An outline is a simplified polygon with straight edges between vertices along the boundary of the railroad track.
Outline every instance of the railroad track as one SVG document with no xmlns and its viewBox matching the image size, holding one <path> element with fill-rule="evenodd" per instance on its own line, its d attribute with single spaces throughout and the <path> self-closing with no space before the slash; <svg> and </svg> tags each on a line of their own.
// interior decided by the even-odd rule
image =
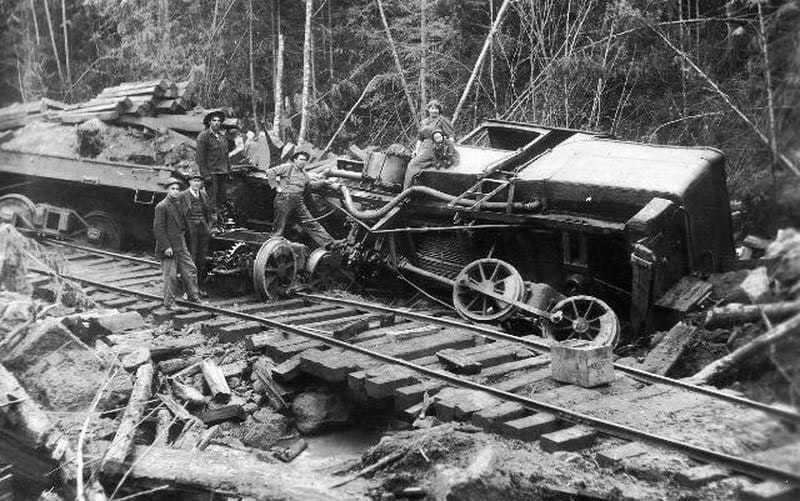
<svg viewBox="0 0 800 501">
<path fill-rule="evenodd" d="M 693 460 L 679 476 L 693 486 L 739 473 L 767 481 L 778 481 L 790 486 L 800 486 L 800 466 L 787 467 L 778 450 L 747 452 L 747 428 L 756 422 L 765 429 L 783 429 L 783 424 L 800 425 L 800 415 L 795 410 L 762 404 L 716 389 L 692 385 L 617 364 L 618 380 L 604 388 L 590 389 L 554 383 L 549 376 L 549 344 L 537 336 L 515 337 L 490 327 L 349 299 L 299 293 L 290 299 L 266 303 L 247 297 L 220 298 L 202 306 L 178 301 L 184 309 L 170 312 L 160 308 L 160 269 L 157 261 L 57 242 L 46 243 L 61 248 L 67 264 L 63 277 L 83 283 L 97 302 L 108 307 L 131 309 L 151 315 L 155 322 L 171 321 L 176 328 L 198 323 L 203 334 L 219 336 L 221 342 L 245 341 L 250 349 L 262 351 L 280 363 L 275 375 L 304 372 L 333 383 L 347 384 L 354 394 L 366 399 L 384 400 L 391 397 L 399 414 L 412 420 L 430 404 L 424 395 L 433 395 L 431 407 L 440 419 L 467 421 L 489 431 L 528 441 L 538 441 L 545 451 L 578 450 L 588 447 L 605 449 L 596 456 L 599 464 L 629 467 L 646 456 L 652 459 L 667 450 Z M 447 349 L 468 360 L 479 362 L 482 369 L 474 375 L 454 374 L 442 364 L 436 353 Z M 707 428 L 698 427 L 698 415 L 716 414 Z M 643 422 L 639 414 L 651 416 L 652 423 Z M 783 454 L 796 454 L 796 448 Z"/>
</svg>

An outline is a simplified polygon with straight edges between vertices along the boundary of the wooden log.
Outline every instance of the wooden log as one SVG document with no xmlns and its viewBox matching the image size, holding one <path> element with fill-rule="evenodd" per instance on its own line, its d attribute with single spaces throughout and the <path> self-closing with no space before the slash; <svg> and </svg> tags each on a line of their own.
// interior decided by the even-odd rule
<svg viewBox="0 0 800 501">
<path fill-rule="evenodd" d="M 269 401 L 272 407 L 277 411 L 285 410 L 288 406 L 286 402 L 282 397 L 282 393 L 272 378 L 272 365 L 267 358 L 261 358 L 254 364 L 253 371 L 253 379 L 261 383 L 264 389 L 264 394 Z"/>
<path fill-rule="evenodd" d="M 169 429 L 172 423 L 172 415 L 168 409 L 160 409 L 157 414 L 157 420 L 155 438 L 151 445 L 158 446 L 166 446 L 169 436 Z"/>
<path fill-rule="evenodd" d="M 115 86 L 104 88 L 102 92 L 111 91 L 126 90 L 161 87 L 162 89 L 166 89 L 168 85 L 166 81 L 162 79 L 153 79 L 153 80 L 126 82 L 121 83 Z"/>
<path fill-rule="evenodd" d="M 162 358 L 179 354 L 184 351 L 201 345 L 206 341 L 200 337 L 177 339 L 165 342 L 157 345 L 151 346 L 151 358 Z"/>
<path fill-rule="evenodd" d="M 282 449 L 276 452 L 275 455 L 278 459 L 286 463 L 288 463 L 292 461 L 308 447 L 307 441 L 301 438 L 296 441 L 290 446 Z"/>
<path fill-rule="evenodd" d="M 672 368 L 681 357 L 689 344 L 693 342 L 698 328 L 690 325 L 683 322 L 679 322 L 673 326 L 671 330 L 663 336 L 661 340 L 648 354 L 643 363 L 641 368 L 646 371 L 661 375 L 667 375 Z"/>
<path fill-rule="evenodd" d="M 213 360 L 205 359 L 200 362 L 200 368 L 211 393 L 213 400 L 224 403 L 230 400 L 232 393 L 223 373 L 219 366 Z"/>
<path fill-rule="evenodd" d="M 131 396 L 115 436 L 104 457 L 101 468 L 105 468 L 107 464 L 112 463 L 118 464 L 123 462 L 127 456 L 133 443 L 134 433 L 140 421 L 146 405 L 151 396 L 151 391 L 154 369 L 152 364 L 146 364 L 139 367 Z"/>
<path fill-rule="evenodd" d="M 241 405 L 237 404 L 232 404 L 216 409 L 212 409 L 200 413 L 196 416 L 206 425 L 213 425 L 222 422 L 231 420 L 244 421 L 247 417 Z"/>
<path fill-rule="evenodd" d="M 3 428 L 13 429 L 16 436 L 28 442 L 35 447 L 43 445 L 52 430 L 52 425 L 47 415 L 34 400 L 32 400 L 13 374 L 0 363 L 0 394 L 10 402 L 18 402 L 0 407 L 0 417 L 4 423 Z"/>
<path fill-rule="evenodd" d="M 85 110 L 96 106 L 109 105 L 117 105 L 121 109 L 128 108 L 131 104 L 129 97 L 112 97 L 110 98 L 95 98 L 86 102 L 70 105 L 66 111 L 72 112 L 78 110 Z"/>
<path fill-rule="evenodd" d="M 169 485 L 175 488 L 197 491 L 216 492 L 225 497 L 249 497 L 257 499 L 302 499 L 312 501 L 328 500 L 337 497 L 327 490 L 311 485 L 299 485 L 286 481 L 286 466 L 259 458 L 256 454 L 229 448 L 222 450 L 186 450 L 162 447 L 135 446 L 129 461 L 115 469 L 114 477 L 128 472 L 128 484 L 133 485 Z"/>
<path fill-rule="evenodd" d="M 111 110 L 113 111 L 101 111 L 90 113 L 71 113 L 63 114 L 60 119 L 62 124 L 76 124 L 85 122 L 95 118 L 104 121 L 116 120 L 119 116 L 119 112 Z"/>
<path fill-rule="evenodd" d="M 155 131 L 161 128 L 167 128 L 182 131 L 198 133 L 204 131 L 205 127 L 202 122 L 202 116 L 188 115 L 163 115 L 156 117 L 142 117 L 127 115 L 123 115 L 118 120 L 120 123 L 143 126 Z"/>
<path fill-rule="evenodd" d="M 763 350 L 788 337 L 796 334 L 800 329 L 800 314 L 797 314 L 749 342 L 728 355 L 715 361 L 693 376 L 684 380 L 692 384 L 707 384 L 716 380 L 759 353 Z"/>
<path fill-rule="evenodd" d="M 757 322 L 762 320 L 762 311 L 771 321 L 782 321 L 800 312 L 800 301 L 790 301 L 792 302 L 769 303 L 750 305 L 736 303 L 710 309 L 706 314 L 704 326 L 710 328 L 726 327 L 747 322 Z"/>
<path fill-rule="evenodd" d="M 182 406 L 175 401 L 173 397 L 169 395 L 159 394 L 158 397 L 172 413 L 174 415 L 180 420 L 189 421 L 195 421 L 196 419 Z"/>
</svg>

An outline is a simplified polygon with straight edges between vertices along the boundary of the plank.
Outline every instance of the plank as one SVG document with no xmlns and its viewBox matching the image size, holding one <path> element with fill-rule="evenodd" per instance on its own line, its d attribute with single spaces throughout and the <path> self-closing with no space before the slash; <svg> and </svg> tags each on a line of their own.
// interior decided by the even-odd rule
<svg viewBox="0 0 800 501">
<path fill-rule="evenodd" d="M 141 366 L 137 369 L 136 378 L 132 392 L 119 426 L 103 460 L 101 468 L 105 469 L 107 464 L 119 464 L 125 460 L 133 443 L 134 434 L 143 414 L 145 407 L 151 396 L 154 369 L 152 364 L 148 363 Z"/>
<path fill-rule="evenodd" d="M 98 111 L 100 112 L 86 113 L 65 114 L 61 116 L 61 123 L 68 124 L 75 124 L 82 123 L 95 118 L 104 121 L 108 121 L 117 119 L 120 116 L 118 111 Z"/>
</svg>

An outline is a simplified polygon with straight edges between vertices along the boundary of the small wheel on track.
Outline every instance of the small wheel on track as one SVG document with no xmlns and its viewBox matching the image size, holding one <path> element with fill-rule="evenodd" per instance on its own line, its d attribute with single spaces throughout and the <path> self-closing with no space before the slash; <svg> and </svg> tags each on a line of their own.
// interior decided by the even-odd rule
<svg viewBox="0 0 800 501">
<path fill-rule="evenodd" d="M 592 296 L 580 295 L 566 298 L 555 305 L 552 310 L 553 320 L 549 333 L 555 341 L 563 341 L 573 339 L 579 339 L 588 340 L 597 345 L 615 347 L 618 341 L 620 332 L 620 324 L 617 316 L 611 308 L 603 301 Z"/>
<path fill-rule="evenodd" d="M 274 299 L 285 296 L 290 288 L 295 284 L 298 268 L 295 256 L 289 241 L 281 237 L 273 237 L 264 242 L 260 248 L 253 263 L 253 282 L 256 293 L 263 298 Z"/>
<path fill-rule="evenodd" d="M 4 211 L 12 214 L 12 222 L 15 226 L 27 228 L 32 228 L 35 211 L 35 204 L 27 197 L 20 194 L 14 193 L 0 196 L 0 217 Z"/>
<path fill-rule="evenodd" d="M 80 242 L 97 247 L 118 250 L 122 248 L 123 234 L 123 230 L 117 219 L 113 217 L 110 213 L 103 211 L 92 211 L 83 216 L 84 221 L 87 223 L 88 227 L 85 232 L 80 238 Z"/>
<path fill-rule="evenodd" d="M 321 248 L 317 248 L 310 254 L 306 264 L 306 269 L 309 276 L 309 285 L 316 290 L 322 290 L 331 289 L 341 282 L 342 278 L 341 269 L 341 255 L 337 252 L 331 252 Z"/>
<path fill-rule="evenodd" d="M 483 258 L 466 265 L 456 278 L 453 290 L 453 304 L 460 315 L 470 320 L 481 322 L 487 322 L 504 320 L 515 311 L 516 306 L 504 302 L 498 298 L 485 294 L 481 289 L 488 291 L 512 301 L 520 301 L 524 298 L 525 290 L 525 284 L 519 272 L 510 264 L 498 259 L 490 258 Z"/>
</svg>

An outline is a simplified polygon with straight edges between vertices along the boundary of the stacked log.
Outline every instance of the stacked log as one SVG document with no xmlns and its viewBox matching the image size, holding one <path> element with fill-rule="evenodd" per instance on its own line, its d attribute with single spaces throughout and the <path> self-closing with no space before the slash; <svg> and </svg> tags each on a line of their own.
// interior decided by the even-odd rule
<svg viewBox="0 0 800 501">
<path fill-rule="evenodd" d="M 0 131 L 22 127 L 31 121 L 40 120 L 47 118 L 48 113 L 54 110 L 58 111 L 66 109 L 69 105 L 47 98 L 42 98 L 38 100 L 24 103 L 15 103 L 0 109 Z"/>
</svg>

